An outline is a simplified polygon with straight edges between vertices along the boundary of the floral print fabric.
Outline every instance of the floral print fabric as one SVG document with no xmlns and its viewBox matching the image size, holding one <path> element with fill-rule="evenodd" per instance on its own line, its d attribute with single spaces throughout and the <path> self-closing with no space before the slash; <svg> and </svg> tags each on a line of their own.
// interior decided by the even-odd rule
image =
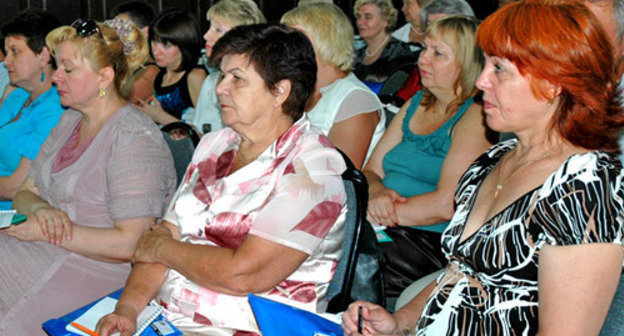
<svg viewBox="0 0 624 336">
<path fill-rule="evenodd" d="M 203 244 L 235 249 L 251 234 L 304 252 L 310 255 L 293 274 L 272 289 L 259 295 L 317 312 L 325 311 L 325 294 L 340 255 L 346 206 L 346 197 L 341 176 L 346 167 L 341 156 L 319 130 L 311 126 L 305 115 L 271 145 L 254 161 L 230 174 L 240 141 L 240 135 L 227 127 L 203 137 L 188 168 L 183 182 L 175 195 L 165 219 L 181 228 L 182 241 L 197 244 Z M 244 331 L 259 332 L 246 297 L 236 297 L 216 292 L 193 283 L 174 270 L 169 270 L 164 284 L 155 300 L 175 315 L 182 314 L 197 324 L 221 328 L 226 335 Z"/>
<path fill-rule="evenodd" d="M 442 238 L 442 248 L 450 263 L 439 280 L 423 311 L 418 327 L 417 335 L 536 335 L 538 328 L 538 273 L 540 252 L 545 245 L 572 245 L 604 242 L 622 244 L 622 233 L 624 217 L 624 191 L 622 187 L 623 171 L 618 158 L 612 154 L 596 151 L 571 156 L 539 187 L 525 194 L 486 222 L 473 234 L 460 242 L 465 222 L 471 211 L 480 185 L 502 156 L 516 146 L 516 139 L 496 145 L 474 162 L 460 180 L 456 194 L 456 212 Z"/>
</svg>

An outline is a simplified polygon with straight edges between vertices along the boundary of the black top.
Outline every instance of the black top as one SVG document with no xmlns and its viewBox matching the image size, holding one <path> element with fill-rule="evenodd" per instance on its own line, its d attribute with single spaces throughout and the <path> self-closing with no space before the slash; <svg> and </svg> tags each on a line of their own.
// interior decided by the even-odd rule
<svg viewBox="0 0 624 336">
<path fill-rule="evenodd" d="M 418 59 L 418 53 L 411 52 L 409 45 L 391 36 L 390 40 L 376 61 L 368 65 L 363 63 L 366 50 L 366 44 L 355 51 L 355 65 L 353 73 L 361 80 L 376 83 L 382 83 L 394 72 L 403 65 L 410 63 L 415 64 Z"/>
<path fill-rule="evenodd" d="M 155 95 L 164 110 L 175 118 L 180 119 L 184 110 L 185 110 L 189 107 L 194 107 L 188 88 L 187 78 L 190 71 L 186 71 L 179 81 L 171 85 L 162 88 L 163 77 L 166 71 L 165 69 L 161 69 L 154 79 L 154 87 Z"/>
</svg>

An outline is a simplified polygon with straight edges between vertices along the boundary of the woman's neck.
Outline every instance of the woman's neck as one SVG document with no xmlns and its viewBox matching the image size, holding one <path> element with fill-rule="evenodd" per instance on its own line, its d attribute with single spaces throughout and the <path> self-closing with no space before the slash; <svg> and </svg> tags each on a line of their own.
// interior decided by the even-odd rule
<svg viewBox="0 0 624 336">
<path fill-rule="evenodd" d="M 241 137 L 241 141 L 235 162 L 233 171 L 237 170 L 254 160 L 265 150 L 291 127 L 293 123 L 289 116 L 281 112 L 281 115 L 271 120 L 267 119 L 264 125 L 256 125 L 252 126 L 248 129 L 237 130 L 237 131 Z"/>
<path fill-rule="evenodd" d="M 373 50 L 379 48 L 381 44 L 384 44 L 389 36 L 389 34 L 384 30 L 381 31 L 381 32 L 374 36 L 368 39 L 365 39 L 365 41 L 369 49 L 369 50 Z"/>
<path fill-rule="evenodd" d="M 320 63 L 318 64 L 317 79 L 314 91 L 306 103 L 305 110 L 309 111 L 313 109 L 320 99 L 322 95 L 321 94 L 320 89 L 327 86 L 348 75 L 349 74 L 333 66 Z"/>
<path fill-rule="evenodd" d="M 110 93 L 101 100 L 98 96 L 92 101 L 90 105 L 79 110 L 83 114 L 81 130 L 81 133 L 91 136 L 96 134 L 99 130 L 108 120 L 117 111 L 128 103 L 127 101 L 118 95 L 113 93 Z"/>
<path fill-rule="evenodd" d="M 49 90 L 52 86 L 52 79 L 51 81 L 52 74 L 52 70 L 44 70 L 44 80 L 42 81 L 38 78 L 21 87 L 31 95 L 29 99 L 31 102 L 37 99 L 40 95 Z"/>
<path fill-rule="evenodd" d="M 448 112 L 448 106 L 455 100 L 459 97 L 459 94 L 452 93 L 452 89 L 429 89 L 430 92 L 435 96 L 436 100 L 435 104 L 438 111 L 443 114 Z"/>
</svg>

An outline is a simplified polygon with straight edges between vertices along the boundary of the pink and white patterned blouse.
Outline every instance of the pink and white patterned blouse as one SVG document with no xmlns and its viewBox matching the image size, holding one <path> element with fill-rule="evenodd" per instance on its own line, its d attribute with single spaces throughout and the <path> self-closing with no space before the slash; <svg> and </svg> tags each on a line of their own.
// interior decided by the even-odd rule
<svg viewBox="0 0 624 336">
<path fill-rule="evenodd" d="M 230 174 L 241 138 L 233 129 L 227 128 L 205 135 L 195 151 L 192 161 L 164 219 L 180 227 L 183 242 L 236 249 L 250 234 L 305 252 L 310 255 L 297 270 L 271 290 L 259 295 L 316 312 L 323 312 L 326 306 L 325 295 L 340 255 L 346 211 L 346 197 L 341 176 L 346 167 L 341 156 L 325 136 L 311 125 L 305 116 L 294 124 L 254 161 Z M 202 325 L 220 330 L 218 334 L 229 335 L 259 332 L 247 298 L 223 294 L 197 285 L 171 268 L 155 301 L 165 307 L 169 314 L 181 323 L 190 326 Z"/>
</svg>

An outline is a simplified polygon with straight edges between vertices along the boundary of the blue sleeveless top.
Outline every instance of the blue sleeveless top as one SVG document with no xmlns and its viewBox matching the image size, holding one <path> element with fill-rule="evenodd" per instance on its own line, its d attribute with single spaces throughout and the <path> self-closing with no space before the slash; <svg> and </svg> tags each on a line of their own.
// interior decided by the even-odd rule
<svg viewBox="0 0 624 336">
<path fill-rule="evenodd" d="M 400 143 L 388 152 L 383 159 L 383 168 L 386 175 L 382 181 L 383 185 L 405 197 L 419 195 L 436 190 L 443 162 L 451 145 L 451 136 L 452 130 L 456 123 L 464 114 L 468 108 L 473 102 L 473 98 L 469 98 L 465 103 L 461 105 L 456 113 L 438 129 L 427 135 L 414 134 L 409 127 L 409 123 L 422 99 L 422 91 L 419 91 L 411 100 L 402 124 L 403 137 Z M 442 233 L 447 226 L 448 222 L 426 226 L 414 226 L 413 228 Z"/>
<path fill-rule="evenodd" d="M 166 70 L 162 69 L 156 76 L 154 80 L 154 89 L 156 97 L 165 111 L 177 119 L 181 119 L 184 111 L 190 107 L 194 107 L 190 95 L 188 88 L 187 79 L 190 70 L 186 71 L 179 81 L 171 85 L 163 87 L 162 84 L 164 75 Z"/>
</svg>

